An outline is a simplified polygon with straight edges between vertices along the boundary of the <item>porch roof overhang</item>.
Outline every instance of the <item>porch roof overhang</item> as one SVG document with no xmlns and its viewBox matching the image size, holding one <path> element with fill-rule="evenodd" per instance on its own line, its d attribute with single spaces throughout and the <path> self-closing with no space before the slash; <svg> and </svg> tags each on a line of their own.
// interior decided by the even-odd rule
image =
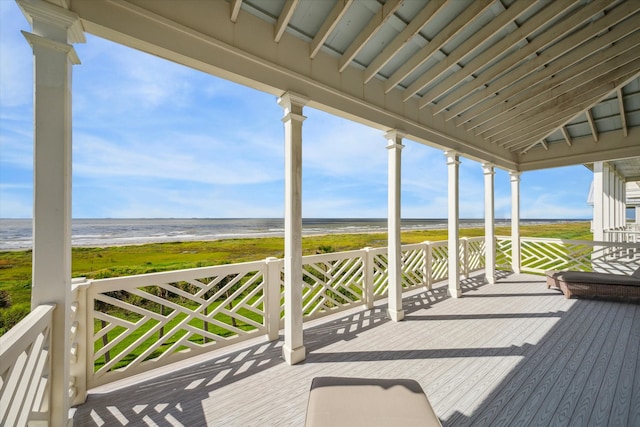
<svg viewBox="0 0 640 427">
<path fill-rule="evenodd" d="M 640 180 L 640 2 L 633 0 L 574 0 L 552 1 L 506 0 L 445 1 L 357 0 L 182 0 L 178 2 L 151 0 L 46 0 L 78 15 L 84 31 L 280 97 L 287 90 L 308 97 L 310 106 L 383 130 L 400 129 L 412 140 L 446 150 L 455 150 L 463 156 L 509 170 L 522 171 L 603 161 L 623 161 L 626 167 L 617 169 L 629 180 Z"/>
</svg>

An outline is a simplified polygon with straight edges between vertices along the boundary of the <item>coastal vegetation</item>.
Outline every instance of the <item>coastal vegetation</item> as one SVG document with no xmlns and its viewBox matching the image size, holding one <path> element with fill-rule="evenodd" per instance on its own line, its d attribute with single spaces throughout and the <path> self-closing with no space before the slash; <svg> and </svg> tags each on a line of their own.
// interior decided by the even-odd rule
<svg viewBox="0 0 640 427">
<path fill-rule="evenodd" d="M 282 258 L 284 254 L 283 238 L 260 238 L 235 239 L 208 241 L 164 243 L 127 246 L 95 247 L 74 247 L 72 253 L 72 277 L 86 277 L 92 279 L 115 277 L 260 260 L 270 257 Z M 27 314 L 30 309 L 31 285 L 31 251 L 0 252 L 0 336 Z M 337 252 L 359 249 L 366 247 L 383 247 L 387 245 L 387 233 L 364 233 L 360 234 L 330 234 L 329 235 L 303 237 L 303 255 L 320 253 Z M 521 226 L 521 236 L 526 237 L 541 237 L 577 240 L 592 240 L 589 222 L 572 222 Z M 403 244 L 447 240 L 447 229 L 405 231 L 401 238 Z M 484 235 L 484 228 L 460 229 L 460 237 L 475 237 Z M 496 227 L 496 235 L 510 235 L 510 227 Z"/>
</svg>

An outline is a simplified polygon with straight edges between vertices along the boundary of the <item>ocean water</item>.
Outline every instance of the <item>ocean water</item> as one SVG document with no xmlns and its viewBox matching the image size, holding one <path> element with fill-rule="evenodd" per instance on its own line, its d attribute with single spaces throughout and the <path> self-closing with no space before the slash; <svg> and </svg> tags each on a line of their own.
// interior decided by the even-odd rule
<svg viewBox="0 0 640 427">
<path fill-rule="evenodd" d="M 74 219 L 72 223 L 72 246 L 105 246 L 165 242 L 211 240 L 233 238 L 284 236 L 284 220 L 280 218 L 265 219 Z M 379 219 L 312 219 L 303 219 L 303 236 L 313 235 L 343 233 L 385 232 L 387 228 L 387 220 L 383 218 Z M 28 219 L 0 219 L 0 251 L 32 249 L 32 221 Z M 402 230 L 436 229 L 447 228 L 447 219 L 402 219 Z M 483 219 L 461 219 L 460 227 L 484 227 Z M 520 224 L 567 222 L 564 220 L 522 220 Z M 510 225 L 510 220 L 496 220 L 496 225 Z"/>
</svg>

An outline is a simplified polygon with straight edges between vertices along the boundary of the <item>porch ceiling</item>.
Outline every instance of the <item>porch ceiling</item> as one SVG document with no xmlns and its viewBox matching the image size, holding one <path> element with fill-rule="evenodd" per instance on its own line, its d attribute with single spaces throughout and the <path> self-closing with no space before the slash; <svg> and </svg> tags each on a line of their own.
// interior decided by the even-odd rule
<svg viewBox="0 0 640 427">
<path fill-rule="evenodd" d="M 626 160 L 619 172 L 630 177 L 640 169 L 640 3 L 636 0 L 567 0 L 555 1 L 507 0 L 385 0 L 184 0 L 180 1 L 138 0 L 47 0 L 64 6 L 78 14 L 86 31 L 279 96 L 289 90 L 309 98 L 309 105 L 384 130 L 396 128 L 405 132 L 410 139 L 444 149 L 458 150 L 461 155 L 513 170 L 528 170 L 598 161 Z"/>
</svg>

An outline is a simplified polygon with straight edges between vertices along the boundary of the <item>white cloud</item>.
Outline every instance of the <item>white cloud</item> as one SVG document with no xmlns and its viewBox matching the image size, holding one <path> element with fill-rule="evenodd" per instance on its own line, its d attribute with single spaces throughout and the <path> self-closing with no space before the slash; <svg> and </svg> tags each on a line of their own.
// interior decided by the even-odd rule
<svg viewBox="0 0 640 427">
<path fill-rule="evenodd" d="M 246 156 L 240 154 L 246 149 L 250 154 L 252 147 L 248 144 L 241 148 L 226 145 L 220 141 L 198 135 L 169 135 L 163 140 L 144 140 L 142 134 L 131 140 L 115 142 L 91 135 L 77 135 L 74 156 L 74 174 L 78 179 L 91 178 L 108 179 L 115 176 L 132 178 L 136 177 L 197 182 L 221 185 L 244 184 L 252 184 L 277 181 L 282 177 L 282 169 L 274 167 L 274 160 L 266 150 Z"/>
</svg>

